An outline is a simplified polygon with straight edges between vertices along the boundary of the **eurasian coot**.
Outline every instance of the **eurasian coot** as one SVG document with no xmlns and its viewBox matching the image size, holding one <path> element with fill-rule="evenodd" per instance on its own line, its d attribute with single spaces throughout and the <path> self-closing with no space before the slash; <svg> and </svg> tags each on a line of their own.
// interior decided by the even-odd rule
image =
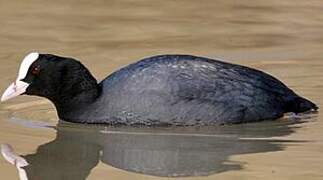
<svg viewBox="0 0 323 180">
<path fill-rule="evenodd" d="M 188 55 L 161 55 L 150 57 L 129 65 L 113 73 L 99 83 L 95 79 L 86 67 L 78 61 L 71 58 L 47 54 L 31 53 L 24 58 L 20 67 L 17 80 L 8 87 L 0 100 L 4 101 L 21 94 L 35 95 L 47 98 L 55 105 L 59 118 L 66 121 L 81 123 L 95 123 L 137 125 L 205 125 L 252 122 L 256 121 L 277 119 L 287 112 L 299 113 L 317 109 L 316 105 L 308 100 L 299 96 L 277 79 L 263 72 L 250 68 L 207 58 Z"/>
</svg>

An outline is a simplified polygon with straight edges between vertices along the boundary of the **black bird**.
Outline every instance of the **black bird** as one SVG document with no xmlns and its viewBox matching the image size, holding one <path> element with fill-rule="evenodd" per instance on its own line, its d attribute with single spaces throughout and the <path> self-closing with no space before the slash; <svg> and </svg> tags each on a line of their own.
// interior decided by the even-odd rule
<svg viewBox="0 0 323 180">
<path fill-rule="evenodd" d="M 162 55 L 150 57 L 129 65 L 113 73 L 98 84 L 88 69 L 75 59 L 48 54 L 29 53 L 24 59 L 20 67 L 17 80 L 6 90 L 1 99 L 3 101 L 22 94 L 35 95 L 47 98 L 55 105 L 59 118 L 66 121 L 80 123 L 93 123 L 139 125 L 206 125 L 250 122 L 277 119 L 287 112 L 299 113 L 319 109 L 316 105 L 308 100 L 299 96 L 277 79 L 263 72 L 250 68 L 207 58 L 188 55 Z"/>
</svg>

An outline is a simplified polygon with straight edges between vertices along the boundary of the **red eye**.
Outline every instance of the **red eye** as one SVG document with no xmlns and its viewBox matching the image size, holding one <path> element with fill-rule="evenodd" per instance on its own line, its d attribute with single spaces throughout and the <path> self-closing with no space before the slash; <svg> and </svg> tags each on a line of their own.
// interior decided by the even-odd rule
<svg viewBox="0 0 323 180">
<path fill-rule="evenodd" d="M 35 75 L 39 74 L 40 70 L 40 66 L 39 65 L 34 67 L 33 67 L 31 71 L 31 73 Z"/>
</svg>

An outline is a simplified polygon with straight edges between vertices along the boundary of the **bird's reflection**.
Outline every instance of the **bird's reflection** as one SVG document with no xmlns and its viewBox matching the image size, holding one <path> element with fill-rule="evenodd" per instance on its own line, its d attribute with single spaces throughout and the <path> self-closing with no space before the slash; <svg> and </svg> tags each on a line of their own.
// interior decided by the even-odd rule
<svg viewBox="0 0 323 180">
<path fill-rule="evenodd" d="M 282 144 L 288 141 L 278 140 L 267 140 L 263 138 L 288 135 L 293 132 L 295 125 L 289 121 L 280 121 L 276 122 L 265 122 L 240 125 L 216 127 L 186 128 L 110 128 L 65 124 L 67 123 L 60 122 L 57 127 L 57 137 L 52 141 L 38 147 L 36 152 L 28 155 L 22 156 L 30 165 L 23 167 L 29 180 L 79 180 L 86 179 L 90 172 L 100 161 L 114 167 L 133 172 L 158 176 L 168 177 L 181 176 L 203 176 L 230 170 L 241 168 L 241 162 L 232 162 L 228 160 L 231 155 L 273 151 L 278 151 L 283 149 Z"/>
</svg>

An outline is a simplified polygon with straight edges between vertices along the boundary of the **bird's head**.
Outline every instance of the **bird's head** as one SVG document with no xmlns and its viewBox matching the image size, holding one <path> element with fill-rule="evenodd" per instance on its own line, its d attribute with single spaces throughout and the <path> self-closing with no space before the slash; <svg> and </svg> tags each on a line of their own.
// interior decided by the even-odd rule
<svg viewBox="0 0 323 180">
<path fill-rule="evenodd" d="M 5 101 L 20 95 L 26 94 L 27 95 L 33 95 L 45 97 L 54 102 L 54 104 L 59 103 L 64 103 L 64 101 L 70 101 L 73 97 L 96 88 L 97 84 L 95 79 L 85 67 L 78 61 L 71 58 L 64 57 L 48 54 L 41 54 L 34 52 L 28 54 L 23 60 L 20 66 L 17 79 L 6 89 L 1 98 L 1 101 Z"/>
</svg>

